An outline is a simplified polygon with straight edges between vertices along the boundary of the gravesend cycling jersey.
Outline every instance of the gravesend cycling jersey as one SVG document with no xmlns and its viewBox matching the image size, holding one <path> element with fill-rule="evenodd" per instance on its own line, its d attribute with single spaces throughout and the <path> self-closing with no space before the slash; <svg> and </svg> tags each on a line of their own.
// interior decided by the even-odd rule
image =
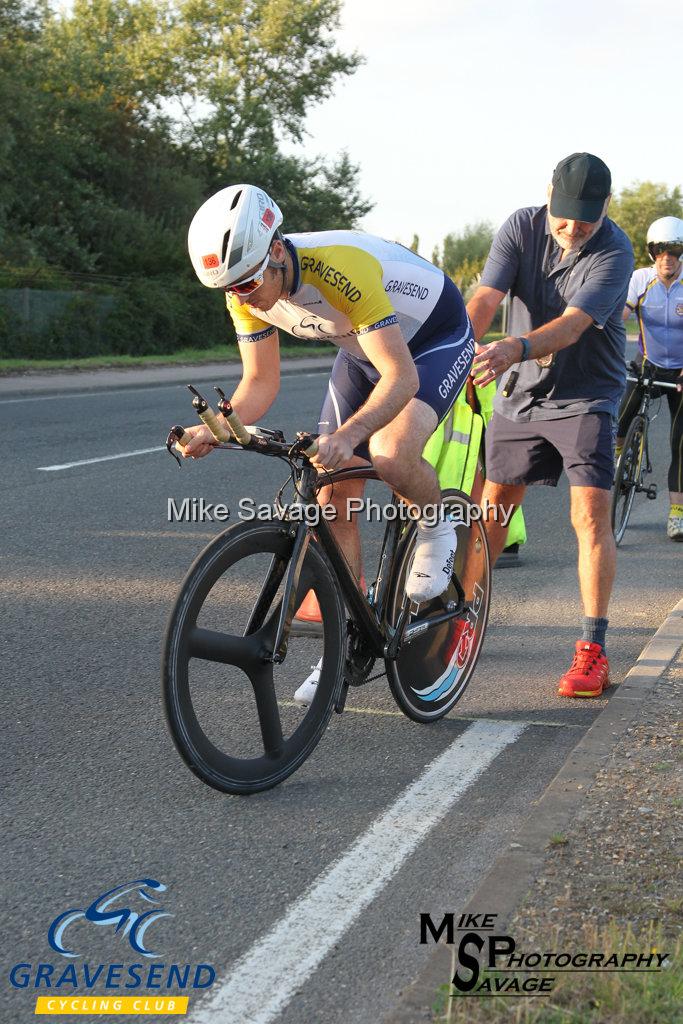
<svg viewBox="0 0 683 1024">
<path fill-rule="evenodd" d="M 676 281 L 668 288 L 660 281 L 655 267 L 636 269 L 632 275 L 626 303 L 637 315 L 640 331 L 640 347 L 646 358 L 656 366 L 668 369 L 677 369 L 683 367 L 683 278 Z"/>
<path fill-rule="evenodd" d="M 384 326 L 397 323 L 411 351 L 446 324 L 459 319 L 465 329 L 468 320 L 458 290 L 448 288 L 443 272 L 400 244 L 355 231 L 328 231 L 287 235 L 285 241 L 294 263 L 294 281 L 289 298 L 280 300 L 266 312 L 242 305 L 228 292 L 227 301 L 239 342 L 255 342 L 272 335 L 276 326 L 298 338 L 328 340 L 356 355 L 363 355 L 356 338 Z"/>
</svg>

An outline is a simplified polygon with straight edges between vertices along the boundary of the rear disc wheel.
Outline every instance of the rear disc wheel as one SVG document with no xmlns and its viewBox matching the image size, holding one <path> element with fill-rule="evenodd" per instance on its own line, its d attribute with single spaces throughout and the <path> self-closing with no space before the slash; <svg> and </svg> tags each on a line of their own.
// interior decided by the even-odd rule
<svg viewBox="0 0 683 1024">
<path fill-rule="evenodd" d="M 388 680 L 396 703 L 409 718 L 422 723 L 434 722 L 446 715 L 461 698 L 472 676 L 482 647 L 488 619 L 491 590 L 491 569 L 487 539 L 483 525 L 467 495 L 457 490 L 443 491 L 443 502 L 455 527 L 458 541 L 451 582 L 445 593 L 436 599 L 411 610 L 411 619 L 445 611 L 448 602 L 459 600 L 453 578 L 457 577 L 465 592 L 468 609 L 462 617 L 449 620 L 427 631 L 402 648 L 395 661 L 386 660 Z M 388 605 L 388 622 L 395 627 L 402 606 L 406 580 L 416 541 L 416 528 L 412 525 L 399 550 L 394 579 Z"/>
</svg>

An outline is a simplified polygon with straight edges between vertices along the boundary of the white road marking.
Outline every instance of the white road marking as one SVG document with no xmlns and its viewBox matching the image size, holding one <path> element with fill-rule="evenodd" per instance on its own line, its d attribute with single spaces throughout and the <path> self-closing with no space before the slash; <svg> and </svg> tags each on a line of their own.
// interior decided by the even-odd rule
<svg viewBox="0 0 683 1024">
<path fill-rule="evenodd" d="M 318 878 L 306 894 L 292 904 L 280 922 L 241 957 L 223 983 L 219 983 L 189 1019 L 189 1024 L 270 1024 L 317 967 L 336 942 L 377 895 L 436 824 L 445 816 L 451 806 L 505 748 L 517 740 L 524 730 L 524 725 L 478 722 L 461 734 L 354 844 L 350 849 Z"/>
<path fill-rule="evenodd" d="M 151 453 L 156 452 L 161 452 L 166 450 L 165 446 L 144 449 L 105 456 L 45 467 L 36 467 L 41 471 L 59 471 L 79 466 L 86 465 Z"/>
</svg>

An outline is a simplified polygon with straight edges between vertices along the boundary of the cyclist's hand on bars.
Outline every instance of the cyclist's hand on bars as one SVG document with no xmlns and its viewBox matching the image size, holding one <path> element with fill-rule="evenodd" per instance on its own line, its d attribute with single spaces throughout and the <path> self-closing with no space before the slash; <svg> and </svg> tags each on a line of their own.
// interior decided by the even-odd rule
<svg viewBox="0 0 683 1024">
<path fill-rule="evenodd" d="M 318 453 L 310 459 L 313 465 L 331 472 L 341 468 L 349 462 L 353 455 L 353 447 L 341 430 L 331 435 L 323 434 L 318 437 Z"/>
<path fill-rule="evenodd" d="M 204 424 L 200 424 L 186 428 L 186 432 L 192 435 L 192 441 L 183 448 L 176 444 L 176 448 L 184 458 L 200 458 L 209 454 L 213 449 L 215 440 L 209 428 Z"/>
<path fill-rule="evenodd" d="M 676 389 L 679 393 L 683 392 L 683 370 L 682 370 L 676 383 Z"/>
</svg>

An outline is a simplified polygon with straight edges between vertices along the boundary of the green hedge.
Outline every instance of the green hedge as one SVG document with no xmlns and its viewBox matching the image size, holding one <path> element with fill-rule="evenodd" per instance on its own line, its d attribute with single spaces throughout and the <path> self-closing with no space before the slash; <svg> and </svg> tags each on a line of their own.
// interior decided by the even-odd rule
<svg viewBox="0 0 683 1024">
<path fill-rule="evenodd" d="M 186 347 L 209 348 L 224 341 L 234 342 L 234 332 L 226 311 L 222 293 L 211 293 L 197 283 L 182 278 L 133 281 L 108 290 L 108 296 L 91 290 L 79 292 L 46 322 L 28 323 L 17 308 L 7 304 L 0 289 L 0 358 L 76 358 L 97 355 L 120 354 L 136 355 L 167 354 Z"/>
</svg>

